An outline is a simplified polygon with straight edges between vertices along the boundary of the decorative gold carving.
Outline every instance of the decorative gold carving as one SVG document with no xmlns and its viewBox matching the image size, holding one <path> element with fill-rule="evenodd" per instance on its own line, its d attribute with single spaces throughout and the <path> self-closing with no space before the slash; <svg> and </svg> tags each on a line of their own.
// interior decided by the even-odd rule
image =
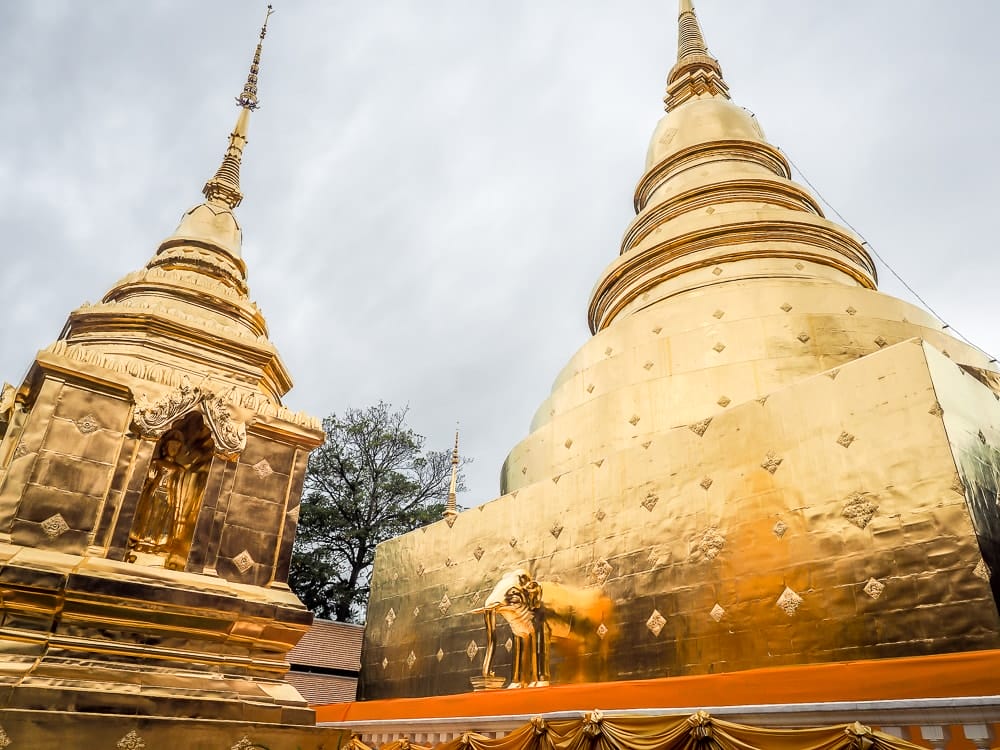
<svg viewBox="0 0 1000 750">
<path fill-rule="evenodd" d="M 662 327 L 658 326 L 657 326 L 652 329 L 652 331 L 655 335 L 659 335 L 662 331 Z"/>
<path fill-rule="evenodd" d="M 803 602 L 802 597 L 789 587 L 786 586 L 785 590 L 777 600 L 776 605 L 790 617 L 795 615 L 797 610 Z"/>
<path fill-rule="evenodd" d="M 567 450 L 571 448 L 573 444 L 573 440 L 571 438 L 566 438 L 568 439 L 564 442 L 564 446 Z"/>
<path fill-rule="evenodd" d="M 117 750 L 145 750 L 146 744 L 135 730 L 130 730 L 127 734 L 120 738 L 116 745 Z M 6 747 L 9 742 L 5 744 L 0 739 L 0 748 Z"/>
<path fill-rule="evenodd" d="M 413 650 L 411 650 L 408 655 L 406 659 L 407 668 L 411 669 L 416 662 L 417 658 Z"/>
<path fill-rule="evenodd" d="M 595 631 L 599 639 L 603 640 L 606 636 L 608 634 L 609 630 L 606 625 L 602 621 L 599 625 Z"/>
<path fill-rule="evenodd" d="M 788 527 L 783 521 L 779 519 L 772 528 L 772 532 L 776 538 L 781 539 L 787 531 Z"/>
<path fill-rule="evenodd" d="M 449 528 L 453 527 L 456 521 L 458 516 L 457 512 L 449 512 L 445 511 L 444 519 Z"/>
<path fill-rule="evenodd" d="M 725 544 L 725 538 L 717 528 L 712 526 L 705 531 L 701 539 L 695 549 L 700 556 L 709 561 L 714 560 L 721 552 Z"/>
<path fill-rule="evenodd" d="M 419 616 L 421 609 L 419 605 L 418 605 L 416 606 L 415 606 L 412 612 L 414 618 L 420 617 Z"/>
<path fill-rule="evenodd" d="M 720 353 L 726 348 L 725 344 L 721 342 L 717 342 L 712 348 L 718 353 Z"/>
<path fill-rule="evenodd" d="M 598 522 L 603 522 L 606 517 L 606 513 L 602 509 L 598 509 L 595 513 L 595 517 Z"/>
<path fill-rule="evenodd" d="M 718 399 L 717 403 L 720 407 L 725 408 L 731 403 L 731 399 L 724 395 Z"/>
<path fill-rule="evenodd" d="M 602 585 L 607 582 L 613 572 L 613 568 L 607 560 L 603 558 L 599 558 L 593 565 L 591 570 L 592 576 L 598 585 Z"/>
<path fill-rule="evenodd" d="M 246 444 L 246 425 L 232 418 L 228 407 L 223 398 L 210 391 L 192 385 L 185 377 L 181 385 L 151 405 L 144 395 L 140 396 L 133 418 L 133 423 L 143 437 L 156 438 L 161 436 L 180 418 L 197 409 L 201 412 L 210 431 L 216 451 L 227 458 L 232 458 L 242 452 Z"/>
<path fill-rule="evenodd" d="M 245 735 L 232 746 L 230 750 L 254 750 L 257 746 L 249 737 Z"/>
<path fill-rule="evenodd" d="M 769 451 L 766 455 L 765 460 L 761 463 L 761 467 L 763 468 L 773 475 L 784 460 L 782 458 L 778 458 L 773 451 Z"/>
<path fill-rule="evenodd" d="M 70 529 L 64 518 L 60 513 L 56 513 L 40 523 L 41 527 L 44 532 L 50 539 L 54 539 L 61 535 Z"/>
<path fill-rule="evenodd" d="M 838 437 L 836 442 L 845 448 L 849 448 L 856 438 L 855 436 L 843 430 Z"/>
<path fill-rule="evenodd" d="M 712 485 L 713 481 L 709 476 L 705 476 L 699 484 L 707 492 Z"/>
<path fill-rule="evenodd" d="M 810 339 L 810 335 L 802 331 L 796 338 L 802 343 L 807 343 Z"/>
<path fill-rule="evenodd" d="M 485 552 L 484 548 L 480 545 L 477 545 L 473 551 L 473 555 L 477 561 L 481 560 Z"/>
<path fill-rule="evenodd" d="M 868 580 L 863 588 L 864 592 L 874 600 L 878 600 L 885 589 L 885 585 L 873 577 L 868 579 Z"/>
<path fill-rule="evenodd" d="M 516 547 L 518 541 L 517 538 L 512 536 L 508 541 L 509 546 L 512 548 Z"/>
<path fill-rule="evenodd" d="M 643 449 L 648 449 L 652 443 L 652 441 L 644 441 L 644 442 L 640 444 L 642 445 Z"/>
<path fill-rule="evenodd" d="M 384 671 L 387 668 L 388 664 L 388 659 L 384 657 L 381 663 L 381 665 Z"/>
<path fill-rule="evenodd" d="M 557 520 L 556 520 L 550 528 L 549 530 L 554 538 L 558 539 L 564 528 L 562 524 Z"/>
<path fill-rule="evenodd" d="M 725 611 L 723 607 L 718 603 L 716 603 L 710 612 L 710 617 L 716 622 L 720 622 L 725 615 Z"/>
<path fill-rule="evenodd" d="M 479 647 L 477 643 L 472 639 L 466 647 L 466 654 L 470 661 L 474 660 L 479 651 Z"/>
<path fill-rule="evenodd" d="M 443 649 L 439 648 L 436 654 L 436 660 L 440 663 L 443 659 L 445 655 L 443 651 Z"/>
<path fill-rule="evenodd" d="M 451 601 L 446 592 L 442 598 L 439 602 L 437 606 L 442 615 L 446 615 L 450 609 L 452 605 Z"/>
<path fill-rule="evenodd" d="M 845 310 L 846 313 L 852 316 L 856 315 L 857 311 L 853 306 L 848 306 Z"/>
<path fill-rule="evenodd" d="M 454 567 L 458 564 L 457 561 L 450 557 L 448 557 L 445 561 L 445 567 L 447 568 Z"/>
<path fill-rule="evenodd" d="M 390 607 L 384 619 L 388 628 L 391 628 L 397 618 L 394 608 Z"/>
<path fill-rule="evenodd" d="M 795 263 L 795 268 L 800 271 L 804 269 L 805 267 L 803 263 L 799 262 Z"/>
<path fill-rule="evenodd" d="M 128 544 L 130 562 L 136 561 L 136 553 L 145 553 L 167 557 L 166 567 L 181 568 L 186 560 L 196 519 L 201 506 L 213 453 L 213 442 L 211 433 L 199 413 L 189 413 L 169 429 L 151 428 L 163 434 L 156 446 L 137 505 Z"/>
<path fill-rule="evenodd" d="M 873 501 L 867 493 L 856 492 L 849 497 L 842 511 L 843 517 L 860 529 L 865 529 L 877 511 L 879 506 Z"/>
<path fill-rule="evenodd" d="M 245 574 L 255 563 L 248 550 L 245 549 L 233 558 L 233 562 L 237 569 L 241 574 Z"/>
<path fill-rule="evenodd" d="M 973 574 L 983 580 L 989 582 L 992 576 L 989 568 L 986 564 L 984 559 L 981 558 L 973 570 Z"/>
<path fill-rule="evenodd" d="M 94 414 L 88 414 L 78 419 L 74 423 L 77 428 L 82 434 L 87 435 L 92 433 L 101 428 Z"/>
<path fill-rule="evenodd" d="M 873 341 L 879 348 L 883 348 L 889 343 L 884 337 L 880 335 Z"/>
<path fill-rule="evenodd" d="M 13 454 L 13 458 L 17 459 L 22 457 L 28 454 L 28 449 L 25 443 L 22 441 L 18 443 L 18 444 Z"/>
<path fill-rule="evenodd" d="M 700 437 L 704 436 L 705 433 L 712 422 L 712 418 L 710 417 L 688 426 L 690 430 Z"/>
<path fill-rule="evenodd" d="M 652 613 L 645 623 L 648 630 L 656 637 L 658 637 L 666 623 L 666 618 L 655 608 Z"/>
<path fill-rule="evenodd" d="M 5 730 L 0 726 L 0 750 L 2 750 L 10 745 L 11 741 Z M 142 750 L 140 748 L 136 750 Z"/>
<path fill-rule="evenodd" d="M 649 360 L 644 363 L 643 367 L 648 371 L 649 370 L 653 367 L 655 363 L 653 361 Z"/>
<path fill-rule="evenodd" d="M 641 504 L 647 511 L 652 512 L 658 502 L 659 498 L 655 492 L 651 490 L 646 495 Z"/>
<path fill-rule="evenodd" d="M 761 406 L 765 405 L 768 399 L 768 395 L 766 395 L 756 400 Z"/>
<path fill-rule="evenodd" d="M 723 310 L 719 309 L 718 309 L 713 313 L 713 317 L 717 319 L 721 319 L 725 314 Z"/>
<path fill-rule="evenodd" d="M 274 473 L 272 468 L 265 458 L 263 458 L 251 466 L 252 469 L 260 479 L 265 479 Z"/>
<path fill-rule="evenodd" d="M 586 389 L 588 393 L 592 393 L 594 390 L 595 386 L 592 384 L 588 384 L 588 385 Z"/>
<path fill-rule="evenodd" d="M 793 309 L 791 305 L 786 302 L 786 303 L 781 304 L 780 309 L 787 313 Z"/>
<path fill-rule="evenodd" d="M 839 368 L 835 368 L 825 373 L 831 380 L 835 380 L 839 374 L 840 371 Z"/>
<path fill-rule="evenodd" d="M 935 417 L 939 417 L 943 416 L 944 411 L 939 402 L 935 402 L 928 412 L 931 415 Z"/>
<path fill-rule="evenodd" d="M 628 420 L 631 425 L 635 426 L 639 423 L 640 419 L 639 415 L 634 415 Z"/>
<path fill-rule="evenodd" d="M 603 464 L 605 459 L 601 458 L 592 462 L 592 463 L 596 468 L 600 468 Z"/>
<path fill-rule="evenodd" d="M 713 275 L 717 276 L 721 275 L 723 271 L 720 267 L 716 266 L 712 271 Z"/>
<path fill-rule="evenodd" d="M 612 355 L 613 351 L 612 347 L 607 347 L 604 352 L 606 356 L 610 357 Z"/>
</svg>

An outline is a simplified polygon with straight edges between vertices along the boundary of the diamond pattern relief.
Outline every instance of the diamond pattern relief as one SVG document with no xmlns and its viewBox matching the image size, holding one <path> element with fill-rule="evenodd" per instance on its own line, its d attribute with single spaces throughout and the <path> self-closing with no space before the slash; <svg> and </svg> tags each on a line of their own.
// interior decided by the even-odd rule
<svg viewBox="0 0 1000 750">
<path fill-rule="evenodd" d="M 805 265 L 800 262 L 795 263 L 795 268 L 800 271 L 804 269 Z"/>
<path fill-rule="evenodd" d="M 607 347 L 604 353 L 605 353 L 606 356 L 611 356 L 612 352 L 613 354 L 613 350 L 611 347 Z"/>
<path fill-rule="evenodd" d="M 394 608 L 390 608 L 385 617 L 386 626 L 391 628 L 397 618 Z"/>
<path fill-rule="evenodd" d="M 69 530 L 69 526 L 61 514 L 57 513 L 41 522 L 41 528 L 48 537 L 54 539 Z"/>
<path fill-rule="evenodd" d="M 613 568 L 607 560 L 603 558 L 601 558 L 593 564 L 592 572 L 593 576 L 597 583 L 602 585 L 610 578 Z"/>
<path fill-rule="evenodd" d="M 421 609 L 419 605 L 414 607 L 413 612 L 413 617 L 415 618 L 419 617 L 419 616 Z"/>
<path fill-rule="evenodd" d="M 781 539 L 787 531 L 788 527 L 783 521 L 779 519 L 772 528 L 772 532 L 776 538 Z"/>
<path fill-rule="evenodd" d="M 721 353 L 726 347 L 726 345 L 721 342 L 718 342 L 712 347 L 717 353 Z"/>
<path fill-rule="evenodd" d="M 873 342 L 880 348 L 884 348 L 889 342 L 882 336 L 878 336 Z"/>
<path fill-rule="evenodd" d="M 660 612 L 655 608 L 646 622 L 646 626 L 654 636 L 658 637 L 666 623 L 666 620 Z"/>
<path fill-rule="evenodd" d="M 479 647 L 477 643 L 473 640 L 468 643 L 466 650 L 466 653 L 470 661 L 474 659 L 479 651 Z"/>
<path fill-rule="evenodd" d="M 696 548 L 696 550 L 707 560 L 712 561 L 718 556 L 725 544 L 725 538 L 716 527 L 709 527 L 703 535 Z"/>
<path fill-rule="evenodd" d="M 700 437 L 704 435 L 712 421 L 711 417 L 691 425 L 688 426 L 690 430 Z"/>
<path fill-rule="evenodd" d="M 713 315 L 716 319 L 720 319 L 724 316 L 725 312 L 720 309 L 717 309 L 713 314 Z"/>
<path fill-rule="evenodd" d="M 714 276 L 715 275 L 718 276 L 723 272 L 721 268 L 717 266 L 717 267 L 714 268 L 712 272 Z"/>
<path fill-rule="evenodd" d="M 840 434 L 836 442 L 845 448 L 849 448 L 856 438 L 851 434 L 843 430 Z"/>
<path fill-rule="evenodd" d="M 272 468 L 266 459 L 262 458 L 261 460 L 251 466 L 252 469 L 260 479 L 264 479 L 273 474 L 274 472 Z"/>
<path fill-rule="evenodd" d="M 663 328 L 659 326 L 652 328 L 652 332 L 656 335 L 660 334 Z"/>
<path fill-rule="evenodd" d="M 658 502 L 658 496 L 654 491 L 650 491 L 645 497 L 641 504 L 647 511 L 652 512 Z"/>
<path fill-rule="evenodd" d="M 595 517 L 598 522 L 602 522 L 606 517 L 606 513 L 602 509 L 598 509 L 595 513 Z"/>
<path fill-rule="evenodd" d="M 447 594 L 444 595 L 437 605 L 442 614 L 447 614 L 451 607 L 452 603 Z"/>
<path fill-rule="evenodd" d="M 803 332 L 796 337 L 801 343 L 806 343 L 810 340 L 810 336 L 807 333 Z"/>
<path fill-rule="evenodd" d="M 720 622 L 724 615 L 725 611 L 723 607 L 717 602 L 709 613 L 712 619 L 716 622 Z"/>
<path fill-rule="evenodd" d="M 602 458 L 597 460 L 592 462 L 592 463 L 595 467 L 600 468 L 603 464 L 605 459 Z"/>
<path fill-rule="evenodd" d="M 606 636 L 608 632 L 608 629 L 604 623 L 602 622 L 596 630 L 596 634 L 598 635 L 599 639 L 603 640 Z"/>
<path fill-rule="evenodd" d="M 75 421 L 74 423 L 79 431 L 83 434 L 89 434 L 94 432 L 100 428 L 100 425 L 93 414 L 88 414 Z"/>
<path fill-rule="evenodd" d="M 653 367 L 655 363 L 652 361 L 648 361 L 643 364 L 644 369 L 649 370 Z"/>
<path fill-rule="evenodd" d="M 718 399 L 717 404 L 721 407 L 725 408 L 731 403 L 731 399 L 730 399 L 724 395 Z"/>
<path fill-rule="evenodd" d="M 473 550 L 473 554 L 477 561 L 481 560 L 485 552 L 484 548 L 478 544 L 477 547 Z"/>
<path fill-rule="evenodd" d="M 640 420 L 640 418 L 638 415 L 634 415 L 627 421 L 634 426 L 636 426 Z"/>
<path fill-rule="evenodd" d="M 254 564 L 254 561 L 247 549 L 245 549 L 233 558 L 233 562 L 241 574 L 245 574 Z"/>
<path fill-rule="evenodd" d="M 825 373 L 831 380 L 835 380 L 839 374 L 840 371 L 839 368 L 835 368 Z"/>
<path fill-rule="evenodd" d="M 509 636 L 508 639 L 504 642 L 504 647 L 508 653 L 512 650 L 513 646 L 513 642 L 511 638 Z"/>
<path fill-rule="evenodd" d="M 512 548 L 516 547 L 517 543 L 517 541 L 516 537 L 511 537 L 508 541 L 509 546 Z"/>
<path fill-rule="evenodd" d="M 589 384 L 586 389 L 588 393 L 592 393 L 593 392 L 595 387 L 594 386 L 593 384 Z"/>
<path fill-rule="evenodd" d="M 879 506 L 865 493 L 857 492 L 849 497 L 842 511 L 843 517 L 851 523 L 860 529 L 864 529 L 870 522 L 876 513 Z"/>
<path fill-rule="evenodd" d="M 387 668 L 388 663 L 388 659 L 384 657 L 381 663 L 383 670 Z"/>
<path fill-rule="evenodd" d="M 709 476 L 705 476 L 699 484 L 707 492 L 712 485 L 713 481 Z"/>
<path fill-rule="evenodd" d="M 762 469 L 763 468 L 773 475 L 777 470 L 783 461 L 783 459 L 777 457 L 773 451 L 769 451 L 766 456 L 764 461 L 761 464 Z"/>
<path fill-rule="evenodd" d="M 230 748 L 230 750 L 253 750 L 258 747 L 249 737 L 245 735 Z"/>
<path fill-rule="evenodd" d="M 554 538 L 558 539 L 564 528 L 557 519 L 553 524 L 549 531 Z"/>
<path fill-rule="evenodd" d="M 780 309 L 787 313 L 788 312 L 792 310 L 792 306 L 786 302 L 786 303 L 781 304 Z"/>
<path fill-rule="evenodd" d="M 866 582 L 863 591 L 874 600 L 878 600 L 885 589 L 885 584 L 872 577 Z"/>
<path fill-rule="evenodd" d="M 116 745 L 117 750 L 145 750 L 146 744 L 135 730 L 131 730 L 119 740 Z M 0 748 L 6 748 L 11 742 L 1 728 L 0 730 Z"/>
<path fill-rule="evenodd" d="M 645 441 L 641 444 L 644 449 L 648 449 L 652 443 L 652 441 Z"/>
<path fill-rule="evenodd" d="M 439 648 L 435 656 L 436 656 L 436 660 L 440 663 L 443 659 L 445 655 L 443 651 L 443 649 Z"/>
<path fill-rule="evenodd" d="M 846 313 L 853 316 L 857 313 L 857 310 L 852 306 L 850 306 L 845 309 Z"/>
<path fill-rule="evenodd" d="M 568 439 L 564 442 L 564 446 L 567 450 L 571 448 L 573 444 L 573 440 L 571 438 L 566 438 Z"/>
<path fill-rule="evenodd" d="M 406 659 L 406 663 L 408 668 L 412 669 L 413 666 L 417 660 L 415 653 L 411 650 L 408 655 Z"/>
<path fill-rule="evenodd" d="M 940 403 L 936 402 L 934 404 L 928 412 L 931 415 L 937 417 L 941 417 L 944 413 Z"/>
<path fill-rule="evenodd" d="M 803 602 L 802 597 L 789 587 L 786 587 L 784 591 L 776 601 L 776 605 L 786 613 L 789 617 L 794 616 L 797 610 Z"/>
<path fill-rule="evenodd" d="M 991 572 L 983 559 L 981 558 L 974 569 L 973 572 L 976 576 L 987 582 L 991 580 Z"/>
</svg>

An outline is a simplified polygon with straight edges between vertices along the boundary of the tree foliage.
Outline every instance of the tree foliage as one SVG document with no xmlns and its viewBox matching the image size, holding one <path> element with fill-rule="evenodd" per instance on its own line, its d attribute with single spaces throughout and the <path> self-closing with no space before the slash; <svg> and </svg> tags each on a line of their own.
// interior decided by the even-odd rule
<svg viewBox="0 0 1000 750">
<path fill-rule="evenodd" d="M 364 409 L 350 409 L 341 415 L 332 414 L 322 421 L 327 440 L 311 454 L 304 483 L 297 536 L 293 550 L 289 582 L 295 592 L 315 615 L 345 621 L 363 621 L 376 545 L 381 542 L 442 518 L 449 489 L 451 469 L 451 451 L 424 451 L 424 437 L 414 432 L 406 423 L 407 409 L 396 409 L 383 402 Z"/>
</svg>

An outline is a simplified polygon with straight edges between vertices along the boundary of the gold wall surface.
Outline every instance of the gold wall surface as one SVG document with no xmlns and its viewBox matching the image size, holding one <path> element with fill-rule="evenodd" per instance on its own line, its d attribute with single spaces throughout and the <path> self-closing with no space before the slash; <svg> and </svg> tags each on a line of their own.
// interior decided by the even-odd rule
<svg viewBox="0 0 1000 750">
<path fill-rule="evenodd" d="M 543 589 L 576 591 L 572 599 L 553 603 L 572 624 L 568 631 L 552 635 L 551 683 L 605 681 L 729 671 L 779 665 L 890 657 L 998 647 L 1000 623 L 983 557 L 996 548 L 980 544 L 970 498 L 994 492 L 995 481 L 966 480 L 985 448 L 1000 439 L 1000 409 L 995 392 L 920 339 L 911 339 L 696 421 L 635 440 L 581 466 L 547 477 L 459 515 L 453 526 L 440 522 L 382 545 L 378 552 L 362 666 L 362 694 L 366 699 L 469 691 L 481 671 L 487 639 L 480 608 L 498 580 L 509 570 L 528 568 Z M 511 629 L 499 617 L 495 675 L 510 678 Z"/>
</svg>

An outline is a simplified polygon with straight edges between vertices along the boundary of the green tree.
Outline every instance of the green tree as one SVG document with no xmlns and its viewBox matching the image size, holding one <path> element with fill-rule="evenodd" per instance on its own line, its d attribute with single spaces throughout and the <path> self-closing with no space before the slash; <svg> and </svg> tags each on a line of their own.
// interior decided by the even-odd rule
<svg viewBox="0 0 1000 750">
<path fill-rule="evenodd" d="M 343 621 L 358 621 L 364 618 L 375 548 L 381 542 L 442 518 L 449 490 L 451 471 L 451 451 L 424 451 L 425 438 L 406 425 L 407 409 L 396 409 L 382 402 L 364 409 L 349 409 L 341 415 L 332 414 L 323 420 L 326 442 L 311 454 L 305 478 L 296 540 L 293 551 L 288 583 L 305 604 L 315 615 Z M 458 489 L 464 489 L 460 473 Z"/>
</svg>

